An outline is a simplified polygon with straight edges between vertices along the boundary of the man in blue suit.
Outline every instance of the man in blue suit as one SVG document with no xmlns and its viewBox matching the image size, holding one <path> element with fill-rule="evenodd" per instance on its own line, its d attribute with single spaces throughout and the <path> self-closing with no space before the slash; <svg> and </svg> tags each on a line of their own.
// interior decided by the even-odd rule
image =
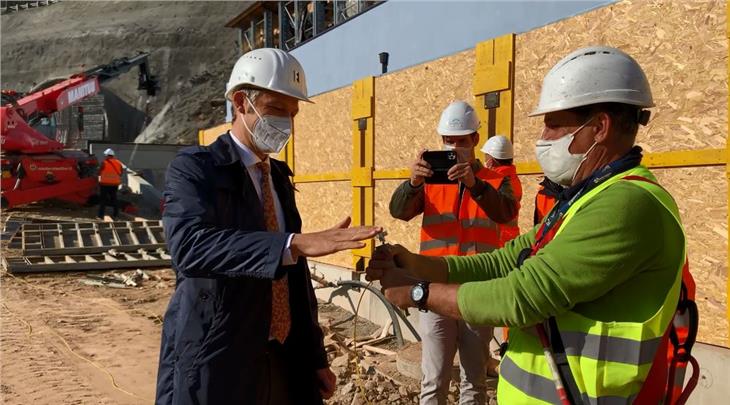
<svg viewBox="0 0 730 405">
<path fill-rule="evenodd" d="M 317 305 L 305 257 L 315 257 L 364 246 L 363 240 L 371 238 L 381 229 L 374 227 L 348 228 L 349 218 L 328 231 L 301 234 L 301 219 L 296 207 L 291 171 L 286 163 L 270 158 L 269 154 L 278 152 L 287 144 L 299 101 L 308 101 L 304 72 L 295 57 L 279 49 L 264 48 L 252 51 L 240 57 L 233 69 L 225 94 L 235 109 L 232 129 L 208 147 L 194 147 L 183 150 L 170 165 L 167 174 L 163 222 L 177 279 L 177 285 L 164 319 L 156 398 L 157 404 L 320 404 L 334 393 L 335 377 L 329 368 L 317 316 Z"/>
</svg>

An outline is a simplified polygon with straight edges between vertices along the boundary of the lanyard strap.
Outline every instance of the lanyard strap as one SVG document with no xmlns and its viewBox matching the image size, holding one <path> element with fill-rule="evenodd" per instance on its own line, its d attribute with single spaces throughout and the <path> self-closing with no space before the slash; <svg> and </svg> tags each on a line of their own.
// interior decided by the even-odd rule
<svg viewBox="0 0 730 405">
<path fill-rule="evenodd" d="M 615 175 L 636 167 L 640 164 L 642 156 L 640 147 L 634 147 L 629 153 L 620 159 L 610 163 L 595 172 L 588 178 L 579 184 L 561 192 L 559 199 L 558 206 L 550 212 L 543 222 L 537 233 L 535 246 L 544 246 L 543 240 L 557 224 L 562 223 L 562 219 L 572 205 L 584 195 L 594 188 Z"/>
</svg>

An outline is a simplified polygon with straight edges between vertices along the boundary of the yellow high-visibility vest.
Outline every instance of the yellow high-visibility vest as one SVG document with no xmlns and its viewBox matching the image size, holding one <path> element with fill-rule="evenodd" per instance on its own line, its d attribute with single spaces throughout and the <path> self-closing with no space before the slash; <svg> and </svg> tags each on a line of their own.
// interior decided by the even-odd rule
<svg viewBox="0 0 730 405">
<path fill-rule="evenodd" d="M 631 404 L 642 388 L 663 337 L 675 312 L 680 291 L 682 270 L 686 257 L 686 244 L 681 260 L 677 264 L 676 277 L 661 306 L 652 317 L 642 322 L 605 322 L 588 318 L 571 310 L 555 317 L 565 348 L 572 374 L 585 404 Z M 498 390 L 499 401 L 509 405 L 532 404 L 560 404 L 551 372 L 544 357 L 543 349 L 537 336 L 525 329 L 510 328 L 509 350 L 501 362 Z M 646 190 L 666 208 L 682 229 L 677 206 L 671 196 L 661 186 L 646 181 L 623 179 L 629 176 L 638 176 L 656 182 L 654 175 L 642 165 L 615 175 L 581 197 L 568 209 L 556 237 L 581 207 L 611 185 L 623 180 Z"/>
</svg>

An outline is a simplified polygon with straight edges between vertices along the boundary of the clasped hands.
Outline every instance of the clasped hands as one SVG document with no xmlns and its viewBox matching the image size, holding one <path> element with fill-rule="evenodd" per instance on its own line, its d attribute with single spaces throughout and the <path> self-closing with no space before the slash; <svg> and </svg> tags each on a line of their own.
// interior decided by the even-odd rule
<svg viewBox="0 0 730 405">
<path fill-rule="evenodd" d="M 421 280 L 414 274 L 416 255 L 410 252 L 404 246 L 398 245 L 385 244 L 375 248 L 373 255 L 366 270 L 366 280 L 371 281 L 380 281 L 382 291 L 388 301 L 400 308 L 405 309 L 416 305 L 411 298 L 411 287 Z"/>
</svg>

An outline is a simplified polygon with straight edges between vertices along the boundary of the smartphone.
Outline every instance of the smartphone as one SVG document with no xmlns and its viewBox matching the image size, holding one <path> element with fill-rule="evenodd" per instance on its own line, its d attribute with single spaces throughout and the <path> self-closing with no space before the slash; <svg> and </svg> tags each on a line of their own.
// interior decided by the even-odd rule
<svg viewBox="0 0 730 405">
<path fill-rule="evenodd" d="M 425 182 L 429 184 L 455 184 L 456 182 L 448 179 L 447 174 L 450 169 L 456 164 L 458 159 L 456 151 L 451 150 L 447 151 L 425 151 L 422 158 L 430 165 L 434 175 L 425 178 Z"/>
</svg>

